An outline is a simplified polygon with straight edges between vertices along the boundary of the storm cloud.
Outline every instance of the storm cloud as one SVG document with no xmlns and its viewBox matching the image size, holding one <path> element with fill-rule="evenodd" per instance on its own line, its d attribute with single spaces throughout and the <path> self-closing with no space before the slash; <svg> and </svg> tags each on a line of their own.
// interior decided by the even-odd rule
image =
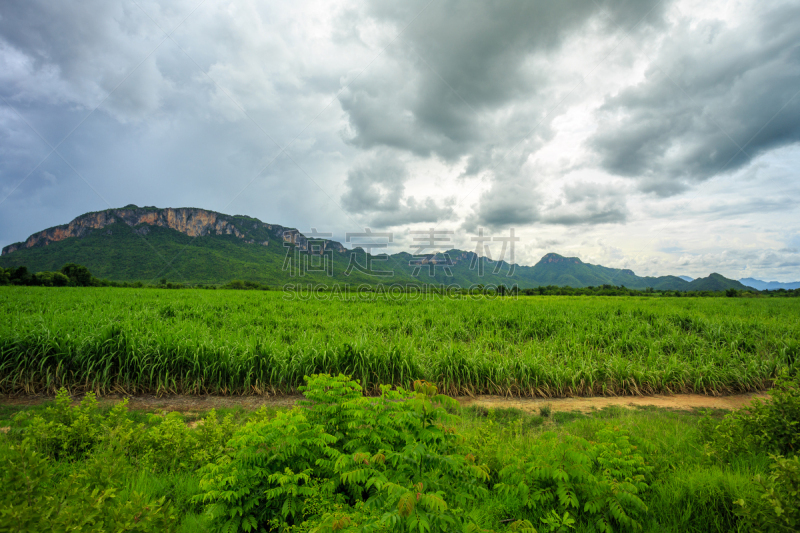
<svg viewBox="0 0 800 533">
<path fill-rule="evenodd" d="M 428 197 L 418 201 L 414 196 L 406 196 L 405 191 L 405 183 L 409 178 L 409 173 L 404 162 L 395 154 L 386 149 L 371 156 L 368 160 L 351 169 L 345 182 L 346 192 L 342 197 L 343 206 L 351 212 L 360 215 L 366 215 L 369 226 L 381 228 L 426 222 L 435 222 L 449 220 L 455 216 L 451 206 L 438 204 L 434 199 Z"/>
<path fill-rule="evenodd" d="M 690 184 L 741 168 L 766 151 L 800 141 L 800 23 L 800 5 L 795 2 L 774 5 L 756 4 L 752 6 L 752 16 L 735 25 L 716 20 L 695 24 L 686 16 L 682 16 L 656 53 L 641 82 L 608 98 L 598 112 L 600 126 L 589 144 L 600 154 L 602 167 L 612 173 L 637 179 L 642 190 L 663 195 L 677 194 Z"/>
<path fill-rule="evenodd" d="M 385 46 L 387 62 L 354 80 L 338 98 L 349 119 L 348 141 L 362 148 L 385 146 L 408 151 L 422 157 L 434 155 L 451 162 L 465 156 L 469 158 L 468 173 L 473 174 L 491 164 L 491 153 L 498 149 L 503 153 L 514 144 L 551 136 L 548 126 L 555 114 L 547 114 L 560 96 L 559 78 L 548 71 L 549 63 L 564 41 L 592 24 L 592 31 L 605 35 L 627 31 L 637 32 L 662 23 L 663 2 L 650 0 L 600 3 L 587 0 L 492 3 L 419 0 L 401 3 L 369 2 L 365 13 L 384 28 L 386 37 L 399 35 Z"/>
</svg>

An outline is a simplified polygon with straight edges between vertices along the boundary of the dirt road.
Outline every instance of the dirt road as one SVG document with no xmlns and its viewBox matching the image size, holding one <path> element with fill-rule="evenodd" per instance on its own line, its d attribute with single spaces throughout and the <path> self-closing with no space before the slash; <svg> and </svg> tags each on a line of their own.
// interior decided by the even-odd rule
<svg viewBox="0 0 800 533">
<path fill-rule="evenodd" d="M 763 398 L 767 397 L 766 393 L 747 393 L 742 394 L 723 396 L 710 396 L 694 394 L 688 394 L 643 396 L 587 397 L 559 398 L 552 399 L 542 398 L 509 398 L 497 396 L 458 397 L 459 402 L 464 406 L 476 405 L 491 408 L 517 408 L 531 413 L 538 412 L 540 407 L 547 404 L 551 406 L 552 411 L 577 411 L 588 412 L 592 410 L 610 406 L 620 406 L 624 407 L 647 406 L 683 410 L 689 410 L 697 408 L 732 409 L 740 408 L 748 404 L 755 398 Z"/>
<path fill-rule="evenodd" d="M 550 403 L 552 411 L 588 411 L 614 405 L 626 407 L 643 406 L 652 406 L 671 409 L 690 410 L 696 408 L 736 409 L 746 405 L 755 397 L 766 398 L 766 393 L 748 393 L 724 396 L 710 396 L 694 394 L 639 396 L 552 398 L 513 398 L 485 395 L 457 398 L 463 406 L 482 406 L 492 408 L 515 408 L 530 412 L 538 412 L 539 407 Z M 297 400 L 303 398 L 299 395 L 278 396 L 167 396 L 140 395 L 129 398 L 129 409 L 151 411 L 155 410 L 189 412 L 202 412 L 214 408 L 235 408 L 256 409 L 262 406 L 277 407 L 291 407 Z M 25 397 L 0 397 L 0 405 L 38 405 L 52 398 L 44 396 L 29 396 Z M 110 395 L 98 399 L 103 403 L 113 403 L 121 400 L 122 396 Z"/>
</svg>

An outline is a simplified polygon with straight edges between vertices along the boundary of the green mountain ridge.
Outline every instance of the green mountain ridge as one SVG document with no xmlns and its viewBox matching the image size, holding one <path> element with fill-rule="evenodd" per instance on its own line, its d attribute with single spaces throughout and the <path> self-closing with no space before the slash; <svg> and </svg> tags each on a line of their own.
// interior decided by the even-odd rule
<svg viewBox="0 0 800 533">
<path fill-rule="evenodd" d="M 732 288 L 738 290 L 751 290 L 751 288 L 744 285 L 738 281 L 729 279 L 717 273 L 711 273 L 708 277 L 696 279 L 688 284 L 689 290 L 698 291 L 722 291 Z"/>
<path fill-rule="evenodd" d="M 516 285 L 523 289 L 549 285 L 579 287 L 610 285 L 639 289 L 691 291 L 753 290 L 737 281 L 715 274 L 689 282 L 676 276 L 640 277 L 628 269 L 616 269 L 582 262 L 579 258 L 549 253 L 533 266 L 513 265 L 503 261 L 493 261 L 470 252 L 455 249 L 417 257 L 407 252 L 371 255 L 358 248 L 348 250 L 339 242 L 306 236 L 296 230 L 242 215 L 232 216 L 195 208 L 143 208 L 130 205 L 122 208 L 84 214 L 67 224 L 38 232 L 23 242 L 6 246 L 0 259 L 0 267 L 26 266 L 33 272 L 58 270 L 65 263 L 73 262 L 87 266 L 95 276 L 116 281 L 151 283 L 164 278 L 174 282 L 213 284 L 239 279 L 273 285 L 336 284 L 365 285 L 412 284 L 456 285 L 463 288 L 480 285 Z M 375 276 L 374 271 L 390 271 L 392 276 Z"/>
</svg>

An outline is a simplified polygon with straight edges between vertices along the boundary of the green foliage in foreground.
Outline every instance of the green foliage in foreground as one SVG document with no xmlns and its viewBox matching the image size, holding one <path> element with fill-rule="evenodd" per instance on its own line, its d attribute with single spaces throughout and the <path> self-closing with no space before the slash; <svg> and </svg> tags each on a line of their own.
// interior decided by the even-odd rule
<svg viewBox="0 0 800 533">
<path fill-rule="evenodd" d="M 212 504 L 209 510 L 219 531 L 252 531 L 268 523 L 275 530 L 295 525 L 300 530 L 320 529 L 409 531 L 423 530 L 436 531 L 463 530 L 470 525 L 477 529 L 465 510 L 489 494 L 485 484 L 489 478 L 487 467 L 474 464 L 475 460 L 460 453 L 454 428 L 447 425 L 451 418 L 443 407 L 455 401 L 436 394 L 435 387 L 418 381 L 415 394 L 385 389 L 379 398 L 363 398 L 360 385 L 343 377 L 317 376 L 309 379 L 304 409 L 278 415 L 275 419 L 246 425 L 228 444 L 233 452 L 202 470 L 203 502 Z M 312 499 L 318 508 L 340 510 L 317 513 L 304 507 L 307 499 Z"/>
<path fill-rule="evenodd" d="M 800 363 L 800 301 L 793 299 L 677 299 L 577 297 L 485 298 L 399 295 L 396 299 L 349 296 L 342 299 L 301 299 L 272 291 L 160 291 L 140 289 L 3 287 L 0 296 L 0 393 L 53 392 L 64 386 L 71 391 L 244 394 L 299 390 L 304 376 L 319 373 L 341 373 L 358 378 L 366 391 L 376 392 L 385 384 L 410 388 L 416 379 L 438 383 L 441 391 L 450 395 L 483 393 L 534 396 L 629 394 L 696 391 L 703 393 L 760 390 L 768 386 L 781 369 L 797 370 Z"/>
<path fill-rule="evenodd" d="M 800 452 L 800 388 L 796 378 L 792 379 L 784 375 L 777 379 L 774 389 L 770 391 L 770 401 L 764 402 L 756 398 L 749 407 L 728 415 L 718 425 L 708 416 L 702 420 L 709 454 L 724 460 L 741 453 L 754 450 L 781 455 L 794 455 Z"/>
<path fill-rule="evenodd" d="M 769 453 L 772 460 L 769 477 L 756 476 L 754 480 L 761 490 L 760 497 L 752 501 L 738 499 L 735 503 L 741 507 L 740 515 L 749 530 L 760 532 L 793 532 L 800 529 L 800 461 L 797 454 L 800 449 L 800 380 L 783 375 L 777 381 L 775 387 L 770 393 L 770 400 L 766 402 L 756 399 L 750 407 L 727 415 L 718 425 L 714 425 L 708 414 L 702 421 L 703 435 L 708 456 L 724 463 L 744 454 Z"/>
<path fill-rule="evenodd" d="M 653 467 L 647 464 L 628 434 L 617 429 L 605 428 L 596 434 L 596 442 L 573 436 L 557 439 L 544 439 L 539 450 L 541 454 L 533 458 L 523 458 L 503 468 L 498 476 L 505 481 L 495 486 L 503 494 L 513 497 L 526 507 L 546 515 L 542 521 L 561 529 L 570 513 L 585 514 L 590 525 L 598 531 L 638 530 L 648 508 L 638 496 L 649 488 L 648 483 Z"/>
<path fill-rule="evenodd" d="M 754 480 L 758 486 L 761 493 L 759 498 L 749 502 L 744 499 L 739 499 L 734 502 L 742 508 L 740 513 L 744 528 L 755 532 L 776 533 L 790 533 L 800 530 L 800 482 L 800 458 L 796 455 L 791 458 L 785 458 L 781 456 L 771 456 L 774 462 L 770 465 L 771 473 L 764 478 L 756 476 Z"/>
<path fill-rule="evenodd" d="M 90 393 L 74 408 L 63 391 L 48 409 L 17 414 L 8 434 L 0 434 L 0 531 L 192 531 L 371 532 L 375 531 L 496 532 L 729 532 L 783 533 L 798 530 L 800 469 L 797 454 L 767 455 L 784 445 L 782 437 L 796 420 L 781 417 L 788 407 L 797 411 L 797 379 L 780 379 L 770 401 L 749 411 L 732 413 L 712 424 L 692 414 L 611 409 L 574 417 L 563 425 L 543 424 L 543 418 L 512 410 L 461 410 L 462 418 L 450 413 L 460 410 L 430 384 L 418 381 L 413 392 L 385 389 L 380 397 L 363 397 L 360 385 L 343 376 L 318 375 L 308 378 L 303 404 L 286 412 L 256 411 L 240 424 L 211 412 L 194 428 L 187 427 L 178 414 L 151 416 L 136 422 L 124 403 L 102 410 Z M 717 431 L 722 426 L 737 426 L 736 433 L 761 445 L 730 451 Z M 773 440 L 757 441 L 747 417 L 756 417 L 781 431 Z"/>
<path fill-rule="evenodd" d="M 135 492 L 121 495 L 115 487 L 105 487 L 97 483 L 98 474 L 103 471 L 103 463 L 100 457 L 74 469 L 70 475 L 56 482 L 51 481 L 55 470 L 45 456 L 24 445 L 19 446 L 0 444 L 0 482 L 3 488 L 0 498 L 0 531 L 21 533 L 95 531 L 153 532 L 174 530 L 174 524 L 177 518 L 163 497 L 157 500 Z M 102 459 L 114 459 L 106 456 Z"/>
</svg>

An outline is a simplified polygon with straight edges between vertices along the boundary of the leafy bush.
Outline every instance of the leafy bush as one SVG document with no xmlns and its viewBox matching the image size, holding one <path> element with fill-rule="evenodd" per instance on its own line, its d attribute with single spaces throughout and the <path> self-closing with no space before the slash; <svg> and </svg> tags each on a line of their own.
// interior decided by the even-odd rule
<svg viewBox="0 0 800 533">
<path fill-rule="evenodd" d="M 424 382 L 415 382 L 415 393 L 383 387 L 379 398 L 364 398 L 361 385 L 344 376 L 318 375 L 306 378 L 305 400 L 300 407 L 271 419 L 248 423 L 227 443 L 231 451 L 202 469 L 201 487 L 206 491 L 201 500 L 208 503 L 217 530 L 227 532 L 293 528 L 327 530 L 380 528 L 395 531 L 441 531 L 469 527 L 471 521 L 464 509 L 467 504 L 488 494 L 485 483 L 488 478 L 487 468 L 476 464 L 473 456 L 458 452 L 458 438 L 453 427 L 454 417 L 446 412 L 445 405 L 454 400 L 437 394 L 435 386 Z"/>
<path fill-rule="evenodd" d="M 53 405 L 47 408 L 43 415 L 35 415 L 26 429 L 25 440 L 36 450 L 57 459 L 79 460 L 85 458 L 106 433 L 95 395 L 90 392 L 85 395 L 79 406 L 72 408 L 71 397 L 65 389 L 60 389 L 57 394 Z M 20 413 L 15 420 L 21 426 L 28 413 Z"/>
<path fill-rule="evenodd" d="M 17 415 L 10 433 L 10 437 L 38 452 L 57 460 L 78 461 L 86 459 L 91 453 L 100 448 L 114 446 L 131 462 L 152 471 L 175 471 L 181 469 L 193 470 L 220 456 L 223 452 L 225 444 L 234 432 L 234 423 L 230 415 L 221 421 L 217 418 L 215 410 L 211 410 L 195 429 L 189 429 L 178 412 L 165 415 L 151 415 L 147 424 L 135 423 L 128 415 L 127 400 L 120 401 L 105 414 L 101 410 L 93 392 L 87 393 L 78 406 L 73 407 L 71 397 L 65 389 L 60 389 L 52 405 L 42 413 L 31 416 L 24 412 Z"/>
<path fill-rule="evenodd" d="M 761 493 L 758 499 L 751 501 L 740 499 L 734 502 L 741 507 L 740 514 L 743 523 L 749 531 L 757 533 L 790 533 L 800 530 L 800 472 L 800 458 L 796 456 L 789 458 L 778 456 L 772 456 L 773 462 L 770 467 L 772 473 L 765 479 L 758 475 L 754 480 Z"/>
<path fill-rule="evenodd" d="M 269 286 L 257 282 L 237 279 L 229 282 L 222 286 L 223 289 L 246 290 L 269 290 Z"/>
<path fill-rule="evenodd" d="M 13 267 L 7 270 L 11 283 L 17 285 L 27 285 L 31 283 L 32 277 L 28 271 L 27 267 L 23 266 L 18 267 L 14 268 Z"/>
<path fill-rule="evenodd" d="M 619 531 L 636 531 L 641 529 L 641 523 L 647 508 L 640 495 L 648 489 L 647 481 L 653 468 L 647 465 L 626 431 L 606 428 L 598 432 L 594 442 L 569 435 L 560 440 L 551 434 L 537 441 L 528 458 L 523 459 L 502 469 L 499 474 L 501 481 L 495 488 L 532 512 L 533 517 L 539 519 L 549 531 L 567 530 L 577 521 L 596 531 L 604 532 Z"/>
<path fill-rule="evenodd" d="M 707 446 L 707 454 L 722 461 L 727 461 L 735 455 L 747 452 L 768 453 L 787 455 L 796 454 L 800 448 L 800 382 L 798 377 L 784 374 L 777 378 L 773 389 L 769 391 L 770 400 L 766 401 L 756 398 L 749 407 L 735 411 L 725 416 L 718 424 L 707 414 L 701 422 L 702 437 Z"/>
<path fill-rule="evenodd" d="M 278 517 L 291 524 L 298 519 L 304 498 L 312 495 L 308 487 L 316 460 L 323 457 L 328 444 L 336 440 L 325 432 L 321 426 L 311 424 L 300 411 L 295 410 L 288 413 L 280 413 L 273 419 L 250 423 L 236 433 L 227 444 L 233 451 L 202 468 L 203 476 L 200 484 L 206 493 L 201 497 L 203 502 L 212 504 L 209 511 L 223 531 L 251 531 L 265 526 Z"/>
<path fill-rule="evenodd" d="M 164 503 L 164 499 L 153 501 L 138 493 L 132 493 L 126 498 L 119 498 L 117 488 L 94 485 L 90 470 L 97 465 L 90 463 L 90 469 L 78 471 L 59 481 L 53 481 L 55 473 L 46 456 L 24 446 L 10 446 L 0 443 L 0 485 L 3 489 L 0 493 L 0 532 L 38 533 L 43 531 L 64 532 L 115 531 L 138 532 L 167 532 L 175 530 L 175 517 L 170 506 Z"/>
</svg>

